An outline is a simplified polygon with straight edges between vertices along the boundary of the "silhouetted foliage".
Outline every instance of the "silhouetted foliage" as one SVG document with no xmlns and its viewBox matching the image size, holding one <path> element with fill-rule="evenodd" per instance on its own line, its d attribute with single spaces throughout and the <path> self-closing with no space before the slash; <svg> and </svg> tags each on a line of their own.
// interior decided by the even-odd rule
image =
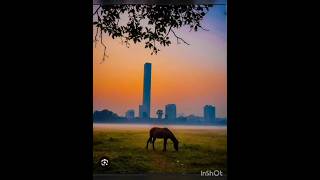
<svg viewBox="0 0 320 180">
<path fill-rule="evenodd" d="M 160 109 L 156 111 L 156 113 L 158 116 L 158 118 L 162 118 L 163 112 L 164 111 Z"/>
<path fill-rule="evenodd" d="M 95 111 L 93 114 L 93 120 L 94 122 L 105 121 L 117 119 L 120 117 L 115 113 L 106 109 L 105 109 L 101 111 Z"/>
<path fill-rule="evenodd" d="M 177 35 L 175 31 L 183 26 L 189 27 L 191 31 L 197 31 L 200 29 L 206 30 L 201 25 L 201 21 L 212 5 L 102 5 L 104 6 L 99 6 L 93 15 L 96 16 L 96 20 L 92 23 L 96 26 L 95 43 L 100 40 L 101 43 L 104 47 L 104 59 L 106 55 L 106 47 L 102 39 L 104 33 L 115 39 L 116 38 L 120 38 L 125 45 L 129 48 L 130 42 L 136 43 L 140 43 L 144 42 L 146 48 L 151 49 L 151 55 L 156 54 L 160 51 L 159 46 L 168 46 L 172 43 L 168 35 L 171 34 L 175 37 L 177 43 L 182 43 L 189 45 L 185 40 Z M 119 22 L 122 15 L 128 15 L 128 21 L 124 24 Z"/>
</svg>

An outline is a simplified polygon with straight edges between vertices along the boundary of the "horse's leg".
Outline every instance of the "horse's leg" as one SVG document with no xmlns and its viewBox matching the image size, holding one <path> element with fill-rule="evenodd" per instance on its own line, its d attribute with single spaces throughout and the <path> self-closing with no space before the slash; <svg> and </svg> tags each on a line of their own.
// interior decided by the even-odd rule
<svg viewBox="0 0 320 180">
<path fill-rule="evenodd" d="M 165 152 L 166 151 L 167 139 L 168 138 L 164 138 L 164 144 L 163 151 Z"/>
<path fill-rule="evenodd" d="M 154 145 L 156 138 L 154 136 L 152 142 L 153 146 L 153 150 L 155 150 Z"/>
<path fill-rule="evenodd" d="M 148 140 L 147 139 L 146 149 L 148 149 L 148 145 L 151 141 L 152 137 L 150 136 Z"/>
</svg>

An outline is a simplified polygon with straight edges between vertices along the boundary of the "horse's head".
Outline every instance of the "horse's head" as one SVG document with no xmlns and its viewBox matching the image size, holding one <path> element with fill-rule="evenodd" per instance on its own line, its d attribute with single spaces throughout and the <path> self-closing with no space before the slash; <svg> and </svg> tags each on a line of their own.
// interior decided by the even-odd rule
<svg viewBox="0 0 320 180">
<path fill-rule="evenodd" d="M 174 147 L 177 152 L 178 150 L 178 146 L 179 142 L 177 141 L 174 142 Z"/>
</svg>

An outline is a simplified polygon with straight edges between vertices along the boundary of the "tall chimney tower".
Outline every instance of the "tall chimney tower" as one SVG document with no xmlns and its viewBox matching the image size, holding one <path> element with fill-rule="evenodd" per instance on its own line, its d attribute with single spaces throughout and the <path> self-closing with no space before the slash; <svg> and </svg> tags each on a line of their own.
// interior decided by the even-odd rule
<svg viewBox="0 0 320 180">
<path fill-rule="evenodd" d="M 150 118 L 150 114 L 151 96 L 151 63 L 145 63 L 144 66 L 144 73 L 143 90 L 143 104 L 141 108 L 140 109 L 140 118 Z"/>
</svg>

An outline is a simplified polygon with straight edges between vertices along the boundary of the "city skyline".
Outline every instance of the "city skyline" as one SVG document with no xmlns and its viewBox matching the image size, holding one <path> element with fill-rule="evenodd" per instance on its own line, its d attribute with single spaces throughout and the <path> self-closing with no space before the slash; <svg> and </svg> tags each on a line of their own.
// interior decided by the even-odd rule
<svg viewBox="0 0 320 180">
<path fill-rule="evenodd" d="M 226 48 L 226 19 L 224 7 L 213 7 L 204 18 L 202 24 L 208 31 L 189 32 L 189 28 L 183 28 L 176 32 L 187 41 L 191 45 L 177 44 L 173 38 L 171 47 L 162 47 L 160 52 L 156 55 L 150 55 L 149 51 L 145 49 L 143 44 L 130 44 L 129 48 L 121 44 L 121 41 L 106 37 L 108 58 L 101 64 L 101 58 L 103 54 L 103 47 L 99 46 L 93 47 L 94 69 L 93 101 L 94 100 L 93 110 L 97 110 L 108 109 L 120 115 L 124 115 L 128 109 L 133 109 L 138 116 L 139 107 L 142 103 L 143 95 L 143 68 L 144 63 L 148 62 L 152 63 L 151 107 L 150 112 L 151 117 L 157 117 L 156 111 L 159 109 L 165 110 L 165 105 L 172 103 L 176 104 L 178 116 L 182 114 L 186 116 L 192 114 L 198 116 L 203 116 L 203 107 L 206 105 L 215 105 L 217 117 L 227 117 L 227 69 L 226 65 L 227 61 Z"/>
<path fill-rule="evenodd" d="M 159 118 L 158 113 L 157 116 L 158 117 L 150 117 L 150 118 L 166 119 L 168 118 L 172 120 L 178 118 L 182 116 L 182 117 L 195 116 L 194 114 L 182 115 L 177 114 L 176 109 L 177 111 L 177 108 L 175 104 L 168 104 L 162 109 L 158 109 L 157 112 L 160 110 L 161 112 L 165 114 L 165 117 L 163 118 Z M 198 116 L 196 117 L 200 117 L 206 120 L 215 121 L 216 118 L 228 118 L 226 117 L 216 117 L 215 113 L 215 109 L 216 110 L 214 105 L 205 105 L 203 108 L 203 112 L 202 116 Z M 132 118 L 140 118 L 141 117 L 140 113 L 139 115 L 135 115 L 135 113 L 136 113 L 134 109 L 128 109 L 125 113 L 124 115 L 120 114 L 116 114 L 120 117 L 124 117 L 128 118 L 129 115 Z M 112 111 L 111 109 L 101 109 L 101 111 L 106 110 L 113 112 Z M 175 118 L 171 118 L 167 116 L 172 116 Z M 173 113 L 175 115 L 172 115 Z M 98 111 L 100 110 L 95 110 Z M 171 115 L 169 115 L 170 113 Z"/>
</svg>

